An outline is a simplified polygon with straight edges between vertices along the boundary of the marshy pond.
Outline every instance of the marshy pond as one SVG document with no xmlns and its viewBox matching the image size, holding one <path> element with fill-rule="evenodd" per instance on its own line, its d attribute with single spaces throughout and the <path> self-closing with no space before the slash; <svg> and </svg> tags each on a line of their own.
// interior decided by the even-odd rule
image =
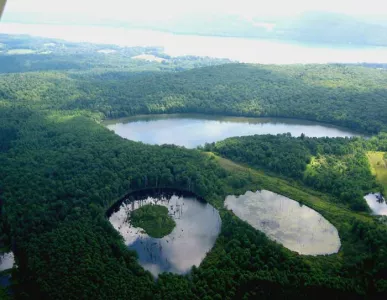
<svg viewBox="0 0 387 300">
<path fill-rule="evenodd" d="M 338 253 L 341 244 L 337 229 L 321 215 L 312 209 L 295 201 L 288 198 L 266 190 L 254 192 L 249 191 L 239 197 L 232 195 L 226 197 L 225 206 L 232 211 L 237 216 L 248 223 L 256 229 L 262 231 L 271 239 L 276 241 L 291 250 L 304 255 L 317 255 Z"/>
<path fill-rule="evenodd" d="M 259 118 L 229 117 L 202 115 L 186 114 L 170 114 L 166 115 L 157 115 L 139 116 L 123 119 L 106 121 L 105 125 L 112 130 L 118 135 L 124 138 L 149 144 L 172 144 L 192 148 L 209 143 L 220 141 L 230 137 L 254 135 L 291 133 L 292 136 L 300 136 L 302 133 L 309 137 L 347 137 L 358 136 L 360 135 L 347 129 L 316 122 L 302 120 L 279 118 Z"/>
<path fill-rule="evenodd" d="M 201 262 L 213 246 L 220 231 L 221 225 L 221 220 L 218 212 L 214 207 L 190 193 L 170 190 L 164 190 L 158 191 L 150 190 L 131 194 L 126 197 L 111 209 L 108 213 L 109 220 L 112 225 L 123 237 L 129 249 L 137 251 L 139 263 L 156 277 L 163 272 L 170 272 L 178 274 L 184 274 L 189 272 L 193 266 L 199 266 Z M 157 204 L 168 208 L 168 213 L 174 220 L 176 224 L 171 233 L 161 238 L 154 238 L 145 233 L 143 229 L 134 227 L 130 222 L 130 213 L 143 206 L 152 204 Z"/>
</svg>

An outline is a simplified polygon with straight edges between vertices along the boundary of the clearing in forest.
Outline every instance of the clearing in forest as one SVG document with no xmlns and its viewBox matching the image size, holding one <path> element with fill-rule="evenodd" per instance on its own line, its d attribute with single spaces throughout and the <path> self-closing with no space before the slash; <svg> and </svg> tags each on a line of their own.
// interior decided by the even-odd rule
<svg viewBox="0 0 387 300">
<path fill-rule="evenodd" d="M 384 189 L 383 194 L 387 196 L 387 157 L 386 159 L 387 152 L 381 152 L 369 151 L 367 154 L 368 159 L 371 167 L 371 171 L 373 175 L 375 175 L 379 183 L 383 185 Z"/>
</svg>

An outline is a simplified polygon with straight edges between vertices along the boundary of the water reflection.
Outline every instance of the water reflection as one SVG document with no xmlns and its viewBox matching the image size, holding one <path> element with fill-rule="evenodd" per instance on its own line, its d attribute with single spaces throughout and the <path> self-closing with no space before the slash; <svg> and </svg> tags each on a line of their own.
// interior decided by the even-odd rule
<svg viewBox="0 0 387 300">
<path fill-rule="evenodd" d="M 10 269 L 13 267 L 14 263 L 14 256 L 13 252 L 8 252 L 10 253 L 4 253 L 0 255 L 0 271 L 4 271 L 5 270 Z"/>
<path fill-rule="evenodd" d="M 378 215 L 387 215 L 387 204 L 383 196 L 379 193 L 370 193 L 364 197 L 366 201 L 373 213 L 373 214 Z"/>
<path fill-rule="evenodd" d="M 139 257 L 139 263 L 156 277 L 163 272 L 171 272 L 179 274 L 183 274 L 189 272 L 193 265 L 198 266 L 204 258 L 207 252 L 211 250 L 220 231 L 221 221 L 218 211 L 209 204 L 189 195 L 164 194 L 156 195 L 154 194 L 149 196 L 132 196 L 125 201 L 111 213 L 109 220 L 116 230 L 120 232 L 129 248 L 136 251 Z M 162 238 L 153 238 L 148 235 L 140 228 L 133 227 L 128 220 L 128 214 L 142 206 L 153 203 L 167 207 L 170 215 L 175 219 L 176 226 L 170 234 Z"/>
<path fill-rule="evenodd" d="M 337 229 L 317 212 L 308 207 L 288 198 L 265 190 L 254 192 L 249 191 L 238 197 L 232 195 L 227 197 L 225 201 L 225 206 L 241 219 L 246 221 L 255 228 L 265 233 L 270 238 L 282 244 L 287 248 L 300 254 L 311 255 L 330 254 L 338 252 L 341 245 Z"/>
<path fill-rule="evenodd" d="M 313 137 L 349 137 L 359 135 L 345 129 L 325 124 L 315 122 L 300 120 L 273 118 L 253 118 L 231 117 L 208 116 L 198 115 L 176 115 L 163 115 L 139 116 L 122 120 L 113 120 L 107 123 L 107 127 L 120 136 L 131 140 L 143 142 L 149 144 L 173 144 L 190 148 L 194 148 L 201 145 L 222 140 L 229 137 L 238 136 L 244 136 L 258 134 L 273 134 L 290 133 L 294 136 L 300 136 L 303 132 L 306 136 Z"/>
</svg>

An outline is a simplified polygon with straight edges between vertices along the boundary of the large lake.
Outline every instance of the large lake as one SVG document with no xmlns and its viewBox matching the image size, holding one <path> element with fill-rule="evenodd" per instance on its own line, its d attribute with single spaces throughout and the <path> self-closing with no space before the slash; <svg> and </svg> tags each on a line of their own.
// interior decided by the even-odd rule
<svg viewBox="0 0 387 300">
<path fill-rule="evenodd" d="M 109 213 L 109 221 L 113 226 L 123 237 L 130 250 L 135 250 L 138 254 L 139 263 L 156 277 L 163 272 L 172 272 L 178 274 L 184 274 L 190 271 L 193 266 L 199 266 L 201 262 L 213 246 L 220 231 L 221 225 L 221 220 L 218 211 L 209 204 L 193 196 L 188 193 L 182 192 L 164 190 L 160 192 L 151 191 L 151 190 L 130 195 L 112 209 Z M 172 232 L 162 238 L 153 238 L 146 234 L 141 228 L 137 228 L 131 225 L 129 216 L 131 212 L 144 205 L 155 204 L 164 206 L 168 208 L 169 214 L 175 221 L 176 225 Z"/>
<path fill-rule="evenodd" d="M 237 216 L 248 223 L 255 228 L 263 232 L 270 238 L 280 243 L 290 250 L 306 255 L 316 255 L 337 253 L 341 246 L 340 240 L 337 229 L 321 215 L 312 209 L 295 201 L 283 196 L 266 190 L 254 192 L 249 191 L 239 197 L 232 195 L 226 197 L 225 206 L 232 211 Z"/>
<path fill-rule="evenodd" d="M 121 28 L 98 26 L 80 26 L 36 24 L 3 23 L 0 27 L 0 33 L 15 34 L 27 34 L 46 37 L 63 39 L 76 42 L 86 42 L 106 44 L 114 44 L 122 46 L 156 46 L 163 47 L 165 53 L 171 56 L 182 56 L 187 55 L 226 58 L 236 61 L 242 62 L 272 64 L 310 63 L 330 63 L 387 62 L 387 47 L 367 47 L 351 46 L 311 45 L 301 43 L 242 38 L 187 35 L 148 30 L 137 30 Z"/>
<path fill-rule="evenodd" d="M 310 121 L 279 118 L 259 118 L 227 117 L 200 115 L 176 114 L 169 115 L 158 115 L 138 116 L 130 118 L 118 120 L 113 120 L 106 122 L 107 127 L 120 136 L 131 140 L 143 142 L 149 144 L 173 144 L 190 148 L 194 148 L 201 145 L 222 140 L 229 137 L 259 134 L 273 134 L 290 133 L 294 136 L 300 136 L 303 132 L 306 136 L 313 137 L 350 137 L 360 135 L 346 129 L 320 123 Z"/>
</svg>

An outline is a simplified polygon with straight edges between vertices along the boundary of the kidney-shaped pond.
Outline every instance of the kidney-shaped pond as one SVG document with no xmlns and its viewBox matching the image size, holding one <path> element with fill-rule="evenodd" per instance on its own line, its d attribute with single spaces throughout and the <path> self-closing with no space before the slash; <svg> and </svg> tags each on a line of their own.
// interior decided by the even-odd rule
<svg viewBox="0 0 387 300">
<path fill-rule="evenodd" d="M 149 144 L 173 144 L 190 148 L 194 148 L 198 146 L 222 140 L 229 137 L 259 134 L 275 134 L 290 133 L 294 136 L 300 136 L 303 132 L 306 136 L 313 137 L 350 137 L 360 135 L 346 129 L 320 123 L 302 120 L 274 118 L 252 118 L 211 116 L 203 115 L 185 115 L 175 114 L 173 115 L 159 115 L 139 116 L 125 119 L 106 121 L 106 126 L 120 136 L 131 140 L 143 142 Z"/>
<path fill-rule="evenodd" d="M 254 192 L 249 191 L 238 197 L 232 195 L 227 197 L 225 201 L 225 206 L 232 211 L 237 216 L 248 223 L 255 228 L 263 232 L 270 238 L 280 243 L 290 250 L 306 255 L 310 255 L 331 254 L 339 251 L 341 244 L 337 229 L 317 212 L 310 208 L 286 197 L 265 190 Z"/>
<path fill-rule="evenodd" d="M 184 274 L 190 271 L 193 265 L 198 266 L 213 246 L 220 231 L 221 225 L 221 220 L 218 211 L 209 204 L 189 193 L 163 189 L 158 191 L 152 190 L 144 191 L 131 194 L 126 197 L 108 212 L 109 220 L 114 227 L 124 238 L 125 242 L 130 249 L 134 250 L 138 253 L 139 263 L 156 277 L 163 272 L 171 272 L 179 274 Z M 144 205 L 156 204 L 168 208 L 168 214 L 175 222 L 175 226 L 169 234 L 161 238 L 154 238 L 145 233 L 143 229 L 135 227 L 131 224 L 130 217 L 131 213 L 144 206 Z"/>
</svg>

